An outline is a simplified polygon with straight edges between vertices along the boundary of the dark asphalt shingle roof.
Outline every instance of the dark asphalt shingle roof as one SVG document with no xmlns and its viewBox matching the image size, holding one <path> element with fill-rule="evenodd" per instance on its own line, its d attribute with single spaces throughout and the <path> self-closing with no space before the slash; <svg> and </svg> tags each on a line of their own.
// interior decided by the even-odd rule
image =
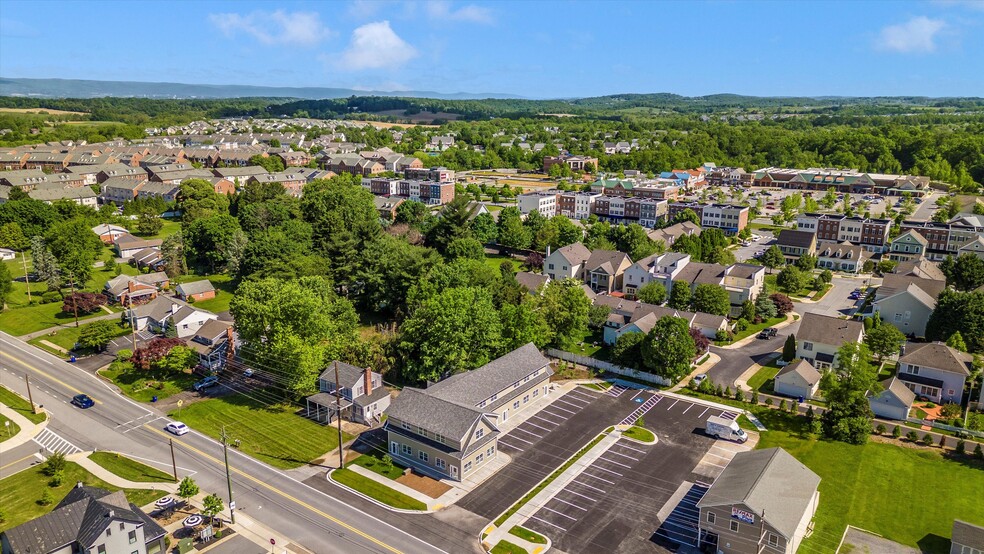
<svg viewBox="0 0 984 554">
<path fill-rule="evenodd" d="M 973 359 L 972 355 L 956 350 L 941 342 L 925 343 L 923 344 L 907 343 L 904 355 L 898 360 L 903 363 L 936 369 L 965 376 L 970 375 Z"/>
<path fill-rule="evenodd" d="M 345 387 L 358 382 L 362 377 L 365 370 L 356 366 L 339 361 L 332 361 L 320 375 L 319 378 L 328 382 L 334 383 L 335 379 L 334 368 L 336 362 L 338 363 L 340 386 Z"/>
<path fill-rule="evenodd" d="M 851 320 L 846 320 L 807 311 L 803 316 L 797 336 L 800 342 L 805 341 L 840 347 L 845 342 L 859 342 L 863 335 L 863 325 L 859 322 Z"/>
<path fill-rule="evenodd" d="M 549 363 L 532 342 L 519 348 L 476 369 L 454 375 L 435 384 L 426 389 L 427 394 L 450 401 L 476 407 L 481 401 L 489 399 L 492 395 L 499 392 L 537 370 L 543 368 L 547 370 L 540 375 L 550 375 Z"/>
<path fill-rule="evenodd" d="M 464 439 L 484 412 L 473 407 L 429 394 L 427 390 L 405 387 L 392 402 L 386 412 L 389 417 L 446 437 L 458 441 Z M 391 429 L 400 427 L 397 425 L 391 425 L 387 421 L 387 427 Z M 413 433 L 414 438 L 418 435 Z"/>
<path fill-rule="evenodd" d="M 951 539 L 953 543 L 979 550 L 984 550 L 984 526 L 972 524 L 961 520 L 955 520 L 953 526 L 952 535 Z"/>
</svg>

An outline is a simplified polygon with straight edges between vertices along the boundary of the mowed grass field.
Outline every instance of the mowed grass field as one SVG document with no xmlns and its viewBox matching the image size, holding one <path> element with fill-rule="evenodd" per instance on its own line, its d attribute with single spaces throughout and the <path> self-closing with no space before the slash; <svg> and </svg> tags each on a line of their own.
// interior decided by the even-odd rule
<svg viewBox="0 0 984 554">
<path fill-rule="evenodd" d="M 810 552 L 835 552 L 847 524 L 876 533 L 894 541 L 933 553 L 948 553 L 952 525 L 955 518 L 973 522 L 984 522 L 984 503 L 981 499 L 984 488 L 984 464 L 967 458 L 961 461 L 943 456 L 939 449 L 905 448 L 891 444 L 871 442 L 863 446 L 800 437 L 798 430 L 782 428 L 782 421 L 793 420 L 792 416 L 776 414 L 765 423 L 771 430 L 763 434 L 756 448 L 782 447 L 821 477 L 819 505 L 815 518 L 815 532 L 804 542 L 803 549 Z"/>
<path fill-rule="evenodd" d="M 240 440 L 239 448 L 244 452 L 276 467 L 288 469 L 303 466 L 338 447 L 338 435 L 335 426 L 318 424 L 302 415 L 303 408 L 299 405 L 290 403 L 280 403 L 276 395 L 260 390 L 255 390 L 248 393 L 236 394 L 192 403 L 188 406 L 172 412 L 168 416 L 185 423 L 191 427 L 219 440 L 224 426 L 230 441 Z M 343 434 L 343 440 L 349 440 L 350 436 Z"/>
</svg>

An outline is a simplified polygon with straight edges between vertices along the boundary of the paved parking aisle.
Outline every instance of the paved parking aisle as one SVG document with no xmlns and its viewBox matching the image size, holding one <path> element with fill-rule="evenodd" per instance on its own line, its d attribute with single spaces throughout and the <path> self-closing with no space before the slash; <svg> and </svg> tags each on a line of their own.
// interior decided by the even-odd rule
<svg viewBox="0 0 984 554">
<path fill-rule="evenodd" d="M 511 455 L 524 451 L 534 446 L 549 433 L 555 430 L 573 416 L 589 405 L 599 397 L 598 393 L 593 395 L 585 389 L 580 390 L 575 389 L 553 400 L 549 405 L 541 409 L 521 424 L 500 437 L 498 441 L 501 450 Z"/>
</svg>

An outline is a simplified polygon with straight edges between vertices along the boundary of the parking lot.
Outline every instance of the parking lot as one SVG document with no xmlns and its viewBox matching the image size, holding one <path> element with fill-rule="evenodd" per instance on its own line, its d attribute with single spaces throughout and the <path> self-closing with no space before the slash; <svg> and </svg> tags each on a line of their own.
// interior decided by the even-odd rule
<svg viewBox="0 0 984 554">
<path fill-rule="evenodd" d="M 685 483 L 710 483 L 740 446 L 724 445 L 703 433 L 706 419 L 714 414 L 735 419 L 737 413 L 669 396 L 628 391 L 620 399 L 628 399 L 635 407 L 622 419 L 635 421 L 639 409 L 646 427 L 657 432 L 658 445 L 645 445 L 623 437 L 531 517 L 524 526 L 550 537 L 556 547 L 565 552 L 666 552 L 666 543 L 661 543 L 656 532 L 661 526 L 658 516 L 665 505 Z M 684 524 L 680 517 L 686 512 L 690 492 L 680 500 L 679 511 L 661 525 Z"/>
<path fill-rule="evenodd" d="M 580 387 L 560 397 L 518 426 L 499 438 L 498 442 L 500 451 L 513 455 L 533 447 L 549 433 L 554 431 L 572 417 L 599 398 L 600 393 L 596 393 Z"/>
</svg>

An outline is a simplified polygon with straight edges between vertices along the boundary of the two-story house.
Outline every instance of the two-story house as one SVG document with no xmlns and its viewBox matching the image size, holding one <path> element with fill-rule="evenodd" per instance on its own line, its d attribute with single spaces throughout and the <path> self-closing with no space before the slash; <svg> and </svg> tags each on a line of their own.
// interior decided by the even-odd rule
<svg viewBox="0 0 984 554">
<path fill-rule="evenodd" d="M 477 369 L 456 374 L 424 389 L 404 388 L 387 410 L 386 428 L 390 455 L 422 473 L 456 481 L 466 479 L 472 472 L 493 460 L 497 453 L 498 421 L 505 421 L 511 416 L 541 404 L 550 392 L 549 378 L 553 374 L 548 361 L 531 342 Z"/>
<path fill-rule="evenodd" d="M 776 243 L 783 255 L 787 263 L 793 263 L 803 255 L 815 255 L 817 244 L 817 235 L 807 231 L 788 229 L 784 229 L 779 234 Z"/>
<path fill-rule="evenodd" d="M 328 365 L 318 378 L 318 393 L 306 398 L 307 415 L 318 421 L 332 422 L 339 412 L 338 401 L 336 394 L 336 374 L 335 369 L 337 365 L 339 394 L 341 398 L 341 412 L 343 416 L 347 412 L 351 421 L 370 426 L 378 424 L 383 413 L 391 405 L 390 395 L 383 385 L 382 375 L 367 368 L 363 369 L 343 362 L 335 361 Z"/>
<path fill-rule="evenodd" d="M 626 297 L 631 299 L 635 297 L 639 288 L 652 281 L 656 281 L 669 290 L 672 282 L 676 277 L 690 261 L 690 255 L 682 253 L 669 252 L 664 254 L 654 254 L 645 258 L 641 259 L 625 270 L 623 276 L 622 291 Z"/>
<path fill-rule="evenodd" d="M 837 366 L 836 356 L 838 349 L 846 342 L 862 342 L 864 334 L 864 327 L 862 323 L 852 320 L 847 320 L 811 312 L 807 312 L 803 315 L 797 336 L 797 348 L 796 357 L 808 361 L 815 368 L 820 371 Z"/>
<path fill-rule="evenodd" d="M 191 338 L 187 345 L 198 353 L 200 366 L 209 372 L 217 372 L 224 368 L 228 359 L 235 352 L 236 336 L 231 323 L 221 321 L 217 319 L 213 319 L 204 323 Z"/>
<path fill-rule="evenodd" d="M 584 264 L 591 255 L 591 251 L 581 243 L 573 243 L 551 252 L 548 247 L 543 265 L 543 272 L 552 280 L 561 280 L 571 278 L 582 280 Z"/>
<path fill-rule="evenodd" d="M 167 532 L 151 518 L 126 498 L 124 491 L 109 492 L 103 489 L 85 486 L 80 481 L 52 511 L 18 526 L 6 530 L 0 536 L 3 554 L 29 553 L 34 554 L 67 554 L 71 553 L 112 554 L 121 553 L 144 554 L 157 554 L 165 551 Z"/>
<path fill-rule="evenodd" d="M 965 382 L 971 373 L 973 358 L 970 354 L 959 351 L 940 342 L 931 343 L 907 343 L 899 360 L 899 369 L 897 377 L 906 387 L 917 395 L 938 403 L 961 403 Z"/>
<path fill-rule="evenodd" d="M 817 248 L 818 268 L 854 274 L 860 273 L 864 265 L 872 256 L 871 252 L 861 246 L 846 242 L 837 243 L 829 242 L 821 242 Z"/>
<path fill-rule="evenodd" d="M 820 477 L 781 448 L 738 452 L 721 474 L 697 503 L 700 541 L 718 553 L 727 554 L 795 553 L 810 529 L 810 524 L 818 506 Z"/>
<path fill-rule="evenodd" d="M 628 255 L 622 252 L 605 250 L 594 250 L 584 264 L 584 281 L 597 293 L 608 293 L 622 289 L 623 277 L 625 270 L 632 266 L 632 262 Z"/>
<path fill-rule="evenodd" d="M 930 316 L 935 309 L 937 298 L 945 287 L 945 281 L 918 277 L 911 275 L 887 274 L 876 292 L 872 305 L 873 312 L 878 312 L 885 322 L 890 323 L 908 336 L 925 336 L 926 325 Z"/>
<path fill-rule="evenodd" d="M 928 244 L 927 239 L 921 234 L 913 230 L 909 230 L 901 234 L 890 242 L 888 255 L 889 259 L 899 262 L 910 261 L 915 261 L 925 257 Z"/>
</svg>

